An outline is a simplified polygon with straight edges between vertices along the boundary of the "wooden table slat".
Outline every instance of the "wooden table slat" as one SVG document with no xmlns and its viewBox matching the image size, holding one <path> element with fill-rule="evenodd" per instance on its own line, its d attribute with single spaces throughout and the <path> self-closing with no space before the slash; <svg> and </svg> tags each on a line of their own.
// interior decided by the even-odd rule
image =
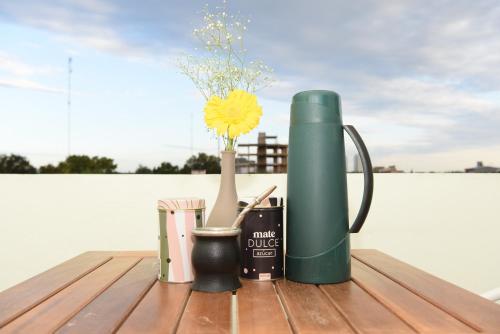
<svg viewBox="0 0 500 334">
<path fill-rule="evenodd" d="M 105 255 L 112 257 L 138 257 L 142 258 L 147 257 L 155 257 L 159 256 L 157 251 L 143 250 L 138 250 L 136 251 L 90 251 L 86 253 L 93 253 Z"/>
<path fill-rule="evenodd" d="M 103 291 L 124 274 L 140 260 L 140 258 L 122 257 L 124 258 L 114 258 L 48 299 L 17 318 L 2 328 L 2 333 L 45 333 L 52 332 L 58 328 L 84 307 Z"/>
<path fill-rule="evenodd" d="M 0 293 L 0 328 L 20 315 L 26 312 L 87 274 L 108 261 L 112 259 L 110 256 L 103 254 L 90 252 L 82 254 L 60 264 L 38 275 Z"/>
<path fill-rule="evenodd" d="M 444 332 L 463 333 L 477 332 L 473 329 L 432 304 L 422 299 L 417 295 L 385 276 L 353 258 L 352 261 L 352 278 L 355 282 L 379 301 L 418 331 L 423 332 L 432 330 Z"/>
<path fill-rule="evenodd" d="M 189 299 L 179 324 L 177 333 L 184 333 L 188 334 L 199 333 L 207 334 L 214 333 L 230 333 L 231 319 L 231 300 L 232 294 L 229 292 L 215 293 L 211 293 L 192 291 Z"/>
<path fill-rule="evenodd" d="M 62 333 L 110 333 L 117 329 L 133 309 L 154 283 L 157 278 L 157 258 L 144 258 L 124 275 L 62 326 L 57 332 Z"/>
<path fill-rule="evenodd" d="M 304 284 L 283 280 L 276 283 L 277 290 L 283 304 L 288 315 L 290 324 L 295 332 L 316 333 L 354 333 L 352 328 L 330 302 L 327 297 L 316 285 L 308 284 Z"/>
<path fill-rule="evenodd" d="M 291 329 L 285 314 L 275 290 L 273 282 L 261 282 L 242 280 L 243 288 L 238 290 L 237 294 L 238 302 L 238 308 L 239 334 L 254 333 L 291 333 Z"/>
<path fill-rule="evenodd" d="M 337 309 L 349 322 L 356 331 L 362 333 L 416 333 L 417 331 L 411 327 L 386 308 L 353 281 L 349 281 L 340 284 L 322 285 L 319 288 L 326 294 Z"/>
<path fill-rule="evenodd" d="M 170 284 L 157 281 L 144 297 L 141 302 L 134 310 L 123 324 L 117 332 L 121 334 L 126 333 L 134 334 L 132 333 L 173 333 L 181 317 L 191 290 L 190 284 Z"/>
<path fill-rule="evenodd" d="M 375 250 L 352 250 L 352 281 L 328 285 L 303 284 L 285 280 L 270 282 L 242 281 L 243 286 L 236 294 L 191 292 L 189 285 L 157 282 L 158 266 L 156 252 L 146 251 L 114 252 L 87 252 L 9 289 L 0 294 L 0 333 L 51 332 L 100 333 L 171 333 L 177 331 L 181 333 L 230 333 L 231 329 L 238 328 L 240 333 L 416 333 L 464 333 L 479 332 L 500 333 L 500 306 Z"/>
<path fill-rule="evenodd" d="M 389 277 L 403 286 L 413 292 L 456 317 L 471 325 L 484 331 L 500 332 L 500 305 L 496 304 L 470 292 L 407 264 L 385 254 L 375 250 L 353 250 L 353 256 L 360 261 Z"/>
</svg>

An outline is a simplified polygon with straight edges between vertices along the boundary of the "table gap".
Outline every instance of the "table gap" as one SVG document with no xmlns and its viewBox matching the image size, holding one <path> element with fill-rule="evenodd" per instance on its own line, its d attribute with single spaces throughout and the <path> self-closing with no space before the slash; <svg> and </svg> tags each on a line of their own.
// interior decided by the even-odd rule
<svg viewBox="0 0 500 334">
<path fill-rule="evenodd" d="M 286 303 L 281 299 L 284 299 L 284 296 L 279 291 L 276 287 L 277 280 L 276 279 L 273 283 L 274 288 L 283 311 L 284 311 L 286 319 L 287 319 L 289 327 L 293 333 L 298 333 L 300 332 L 298 328 L 294 324 L 292 316 L 288 313 L 291 311 L 287 308 Z M 287 278 L 283 278 L 284 281 Z"/>
<path fill-rule="evenodd" d="M 295 329 L 293 325 L 292 326 L 291 318 L 289 315 L 284 303 L 283 304 L 282 297 L 276 288 L 276 284 L 278 280 L 274 280 L 273 283 L 273 288 L 275 292 L 280 305 L 283 313 L 284 313 L 286 319 L 291 332 L 296 333 L 298 333 Z M 282 278 L 283 280 L 286 278 Z"/>
<path fill-rule="evenodd" d="M 329 302 L 338 312 L 344 319 L 346 322 L 351 328 L 355 333 L 361 334 L 361 332 L 347 317 L 344 313 L 333 301 L 331 297 L 327 294 L 320 288 L 320 284 L 315 284 L 316 286 L 320 291 L 326 298 Z"/>
<path fill-rule="evenodd" d="M 81 311 L 95 300 L 104 293 L 131 270 L 139 263 L 143 260 L 143 257 L 137 257 L 137 259 L 134 265 L 133 265 L 125 271 L 118 277 L 114 280 L 104 289 L 93 298 L 89 300 L 87 304 L 82 306 L 79 310 L 75 312 L 67 318 L 67 320 L 57 325 L 53 332 L 55 333 L 65 326 L 67 322 L 80 313 Z M 110 259 L 106 262 L 106 263 L 112 260 L 116 256 L 111 255 Z M 123 322 L 117 327 L 117 329 L 121 326 Z M 135 259 L 135 256 L 131 256 L 129 257 L 134 257 Z"/>
<path fill-rule="evenodd" d="M 284 313 L 286 319 L 289 324 L 289 325 L 291 329 L 291 325 L 290 323 L 288 314 L 285 309 L 284 305 L 278 292 L 276 288 L 276 284 L 277 280 L 274 280 L 273 283 L 273 288 L 278 300 L 281 307 L 282 312 Z"/>
<path fill-rule="evenodd" d="M 404 288 L 421 299 L 432 305 L 437 308 L 446 313 L 461 323 L 469 327 L 477 332 L 483 332 L 483 329 L 471 322 L 463 318 L 459 315 L 443 306 L 435 302 L 429 298 L 425 295 L 421 295 L 416 291 L 412 288 L 406 284 L 392 277 L 368 263 L 357 257 L 353 255 L 353 257 L 364 265 L 384 276 L 390 280 Z M 383 302 L 378 299 L 373 295 L 366 289 L 354 279 L 353 280 L 356 284 L 362 288 L 373 297 L 379 301 L 384 307 L 388 308 Z"/>
<path fill-rule="evenodd" d="M 55 328 L 54 332 L 58 330 L 62 327 L 71 319 L 75 316 L 84 308 L 89 304 L 91 303 L 103 293 L 111 286 L 121 278 L 128 272 L 138 264 L 142 259 L 138 258 L 132 266 L 125 271 L 114 280 L 107 284 L 106 288 L 105 288 L 93 297 L 94 298 L 89 299 L 87 304 L 83 305 L 77 310 L 67 315 L 67 319 L 58 324 Z M 110 261 L 116 257 L 112 256 L 110 260 L 106 262 L 106 263 Z M 77 282 L 72 283 L 73 284 Z"/>
<path fill-rule="evenodd" d="M 124 323 L 129 317 L 146 295 L 151 289 L 152 287 L 156 282 L 157 281 L 153 281 L 150 285 L 140 297 L 135 304 L 127 314 L 119 323 L 113 332 L 114 333 L 116 333 L 118 330 Z"/>
<path fill-rule="evenodd" d="M 4 324 L 0 324 L 0 329 L 9 323 L 15 320 L 20 317 L 24 314 L 30 311 L 41 304 L 65 289 L 91 273 L 97 269 L 104 265 L 114 258 L 110 255 L 107 259 L 103 260 L 103 262 L 95 266 L 83 273 L 76 277 L 72 280 L 62 285 L 44 297 L 38 300 L 28 307 L 24 308 L 24 309 L 13 316 L 6 322 Z M 75 258 L 72 258 L 64 262 L 67 262 Z M 52 267 L 48 270 L 53 269 Z"/>
<path fill-rule="evenodd" d="M 230 327 L 231 333 L 238 333 L 239 325 L 239 313 L 238 315 L 239 309 L 239 303 L 238 299 L 237 290 L 233 291 L 232 290 L 230 305 Z"/>
<path fill-rule="evenodd" d="M 378 298 L 374 295 L 371 293 L 361 285 L 353 278 L 351 278 L 351 282 L 353 283 L 365 292 L 372 298 L 378 302 L 381 306 L 387 310 L 397 318 L 401 320 L 404 323 L 412 330 L 416 333 L 420 332 L 410 323 L 400 316 L 390 308 Z M 356 326 L 350 322 L 340 307 L 338 307 L 331 297 L 327 294 L 324 290 L 320 289 L 334 306 L 338 311 L 346 320 L 356 332 L 362 332 L 354 327 Z"/>
<path fill-rule="evenodd" d="M 190 287 L 187 298 L 185 298 L 184 303 L 182 307 L 182 311 L 181 311 L 179 316 L 173 329 L 173 333 L 177 333 L 181 320 L 186 309 L 188 302 L 191 297 L 193 291 Z"/>
<path fill-rule="evenodd" d="M 112 333 L 116 333 L 130 316 L 154 285 L 157 281 L 153 281 L 151 285 L 146 289 L 144 293 L 137 301 L 130 311 L 122 320 L 118 325 Z M 145 257 L 139 257 L 137 262 L 122 275 L 116 280 L 111 284 L 110 284 L 108 288 L 122 277 L 133 268 L 141 261 L 148 256 L 143 256 Z M 103 291 L 103 292 L 107 290 L 107 289 Z"/>
</svg>

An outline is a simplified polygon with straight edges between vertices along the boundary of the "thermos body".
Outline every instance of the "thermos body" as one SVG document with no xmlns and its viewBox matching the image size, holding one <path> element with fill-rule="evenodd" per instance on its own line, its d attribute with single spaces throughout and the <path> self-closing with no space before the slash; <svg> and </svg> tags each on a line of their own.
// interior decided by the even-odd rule
<svg viewBox="0 0 500 334">
<path fill-rule="evenodd" d="M 346 165 L 344 137 L 339 94 L 327 91 L 307 91 L 295 95 L 292 101 L 289 137 L 287 192 L 287 248 L 285 260 L 286 278 L 296 281 L 317 284 L 342 282 L 350 279 L 350 248 L 348 210 Z"/>
</svg>

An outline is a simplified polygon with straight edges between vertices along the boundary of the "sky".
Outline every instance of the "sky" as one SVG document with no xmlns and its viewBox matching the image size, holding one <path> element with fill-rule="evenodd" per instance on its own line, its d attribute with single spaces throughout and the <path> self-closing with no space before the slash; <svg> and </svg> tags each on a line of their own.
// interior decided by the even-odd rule
<svg viewBox="0 0 500 334">
<path fill-rule="evenodd" d="M 227 9 L 250 19 L 245 39 L 250 59 L 260 59 L 274 69 L 275 83 L 256 93 L 264 113 L 258 128 L 240 138 L 240 142 L 255 142 L 259 131 L 278 136 L 279 143 L 288 143 L 290 98 L 297 92 L 313 89 L 333 90 L 341 95 L 344 123 L 354 125 L 362 136 L 370 152 L 374 165 L 394 165 L 406 171 L 440 171 L 463 170 L 481 160 L 486 165 L 500 166 L 500 1 L 372 1 L 228 0 Z M 163 161 L 181 164 L 191 155 L 202 151 L 215 155 L 218 150 L 217 139 L 206 128 L 203 121 L 204 100 L 189 79 L 181 75 L 175 64 L 178 57 L 184 53 L 197 54 L 199 46 L 192 35 L 193 29 L 202 25 L 202 10 L 205 4 L 214 9 L 221 1 L 142 0 L 77 0 L 55 1 L 16 0 L 0 2 L 0 154 L 16 153 L 26 156 L 35 166 L 62 161 L 68 153 L 67 66 L 68 57 L 73 57 L 70 153 L 106 156 L 115 159 L 121 172 L 134 171 L 140 164 L 152 167 Z M 353 155 L 353 144 L 348 144 L 348 155 Z"/>
</svg>

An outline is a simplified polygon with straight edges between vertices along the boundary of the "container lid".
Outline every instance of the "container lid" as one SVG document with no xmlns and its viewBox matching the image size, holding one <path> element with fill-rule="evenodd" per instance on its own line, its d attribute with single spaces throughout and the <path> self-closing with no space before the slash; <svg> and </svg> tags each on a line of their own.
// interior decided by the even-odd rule
<svg viewBox="0 0 500 334">
<path fill-rule="evenodd" d="M 184 210 L 205 209 L 205 200 L 198 198 L 174 198 L 168 199 L 158 200 L 158 210 Z"/>
<path fill-rule="evenodd" d="M 283 205 L 283 198 L 281 197 L 267 197 L 258 205 L 253 208 L 263 208 L 282 207 Z M 238 204 L 239 207 L 242 208 L 246 206 L 255 200 L 257 196 L 251 196 L 249 197 L 243 197 L 239 199 Z"/>
</svg>

